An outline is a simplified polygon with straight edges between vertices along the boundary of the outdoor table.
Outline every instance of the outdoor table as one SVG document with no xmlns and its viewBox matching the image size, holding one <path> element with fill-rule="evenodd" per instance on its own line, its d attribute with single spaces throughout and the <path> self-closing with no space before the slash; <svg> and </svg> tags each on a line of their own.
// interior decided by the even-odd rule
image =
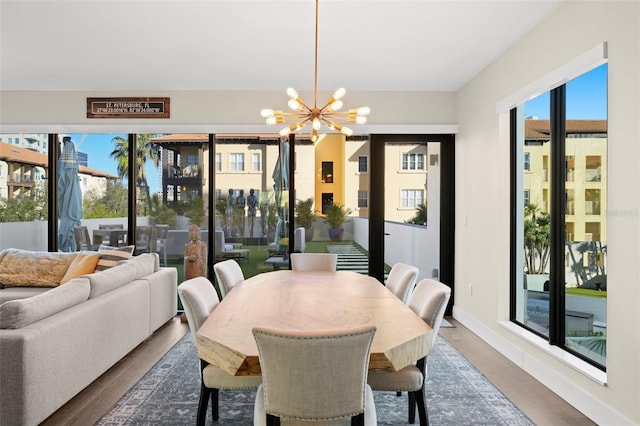
<svg viewBox="0 0 640 426">
<path fill-rule="evenodd" d="M 196 344 L 199 357 L 233 375 L 261 375 L 257 346 L 251 331 L 253 327 L 260 326 L 296 330 L 324 330 L 353 327 L 368 324 L 376 325 L 377 330 L 372 343 L 369 369 L 397 371 L 427 355 L 428 347 L 433 331 L 425 322 L 375 278 L 349 271 L 327 272 L 311 272 L 280 270 L 257 275 L 243 281 L 234 287 L 213 311 L 197 332 Z"/>
<path fill-rule="evenodd" d="M 93 241 L 94 245 L 103 244 L 104 237 L 109 237 L 109 245 L 117 247 L 120 240 L 126 240 L 127 232 L 129 232 L 125 229 L 97 229 L 93 231 Z"/>
</svg>

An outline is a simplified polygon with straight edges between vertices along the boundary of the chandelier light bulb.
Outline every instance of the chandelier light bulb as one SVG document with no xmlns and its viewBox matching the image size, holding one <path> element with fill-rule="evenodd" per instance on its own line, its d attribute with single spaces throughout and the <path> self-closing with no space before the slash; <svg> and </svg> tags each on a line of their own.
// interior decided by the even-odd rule
<svg viewBox="0 0 640 426">
<path fill-rule="evenodd" d="M 277 120 L 275 116 L 271 116 L 273 117 L 267 117 L 266 122 L 267 125 L 272 125 L 277 124 Z"/>
<path fill-rule="evenodd" d="M 260 112 L 260 113 L 263 118 L 267 118 L 275 116 L 274 115 L 274 110 L 270 109 L 262 109 Z"/>
<path fill-rule="evenodd" d="M 355 122 L 357 124 L 366 124 L 367 120 L 367 118 L 363 116 L 357 116 Z"/>
<path fill-rule="evenodd" d="M 343 135 L 349 136 L 353 135 L 353 130 L 345 126 L 342 126 L 340 130 Z"/>
<path fill-rule="evenodd" d="M 330 111 L 336 111 L 340 110 L 343 106 L 343 102 L 340 100 L 335 100 L 335 101 L 331 103 L 329 107 Z"/>
<path fill-rule="evenodd" d="M 316 118 L 313 119 L 312 124 L 312 128 L 316 131 L 320 129 L 321 125 L 320 119 L 316 117 Z"/>
<path fill-rule="evenodd" d="M 297 91 L 294 88 L 290 87 L 289 87 L 286 92 L 289 97 L 294 100 L 297 100 L 299 96 Z"/>
<path fill-rule="evenodd" d="M 340 99 L 346 94 L 346 92 L 345 88 L 339 88 L 334 92 L 333 97 L 335 100 L 339 100 Z"/>
<path fill-rule="evenodd" d="M 293 99 L 288 100 L 288 104 L 289 108 L 295 111 L 299 111 L 302 109 L 300 103 L 297 101 Z"/>
<path fill-rule="evenodd" d="M 369 114 L 370 112 L 370 108 L 368 107 L 359 107 L 361 108 L 357 108 L 357 114 L 361 116 L 365 116 Z"/>
<path fill-rule="evenodd" d="M 282 137 L 284 137 L 290 134 L 291 132 L 290 128 L 289 127 L 285 127 L 279 131 L 279 135 Z"/>
</svg>

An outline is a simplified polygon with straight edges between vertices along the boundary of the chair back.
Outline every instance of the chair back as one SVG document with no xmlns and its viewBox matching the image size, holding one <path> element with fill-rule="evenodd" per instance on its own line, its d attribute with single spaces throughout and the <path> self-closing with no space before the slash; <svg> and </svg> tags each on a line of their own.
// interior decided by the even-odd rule
<svg viewBox="0 0 640 426">
<path fill-rule="evenodd" d="M 259 327 L 252 330 L 256 341 L 261 365 L 264 401 L 264 411 L 268 414 L 280 417 L 307 421 L 332 420 L 352 417 L 364 412 L 365 396 L 371 343 L 376 330 L 375 326 L 363 326 L 355 328 L 326 331 L 313 331 L 279 330 Z"/>
<path fill-rule="evenodd" d="M 121 224 L 99 224 L 99 230 L 113 230 L 124 229 L 124 226 Z"/>
<path fill-rule="evenodd" d="M 431 348 L 434 344 L 451 294 L 451 288 L 440 282 L 432 279 L 423 279 L 416 285 L 414 290 L 409 299 L 408 306 L 428 324 L 433 328 L 433 338 L 431 342 Z"/>
<path fill-rule="evenodd" d="M 156 224 L 155 226 L 156 238 L 159 240 L 166 240 L 168 235 L 169 225 L 167 224 Z"/>
<path fill-rule="evenodd" d="M 235 285 L 244 280 L 244 276 L 240 266 L 233 258 L 214 264 L 214 270 L 216 278 L 218 282 L 222 298 L 224 298 Z"/>
<path fill-rule="evenodd" d="M 395 263 L 392 268 L 387 279 L 386 285 L 388 289 L 398 297 L 402 302 L 406 304 L 416 282 L 419 272 L 418 268 L 414 266 L 402 263 Z"/>
<path fill-rule="evenodd" d="M 219 300 L 217 293 L 212 283 L 206 277 L 196 277 L 181 283 L 178 287 L 178 293 L 185 311 L 192 336 L 195 340 L 197 331 L 220 301 Z"/>
<path fill-rule="evenodd" d="M 224 231 L 220 230 L 215 230 L 214 248 L 214 252 L 215 256 L 220 256 L 224 250 L 225 242 L 225 240 Z"/>
<path fill-rule="evenodd" d="M 91 250 L 93 249 L 88 230 L 86 226 L 74 226 L 74 237 L 76 244 L 76 250 L 80 251 L 85 250 Z"/>
<path fill-rule="evenodd" d="M 136 242 L 135 244 L 136 248 L 136 252 L 140 253 L 141 252 L 150 252 L 151 244 L 151 238 L 153 227 L 146 225 L 141 225 L 136 227 Z"/>
<path fill-rule="evenodd" d="M 306 247 L 305 232 L 305 228 L 301 227 L 299 227 L 295 229 L 294 234 L 294 252 L 298 253 L 302 253 L 305 251 Z"/>
<path fill-rule="evenodd" d="M 335 272 L 337 269 L 337 254 L 333 253 L 293 253 L 290 255 L 291 269 L 297 271 L 331 271 Z"/>
</svg>

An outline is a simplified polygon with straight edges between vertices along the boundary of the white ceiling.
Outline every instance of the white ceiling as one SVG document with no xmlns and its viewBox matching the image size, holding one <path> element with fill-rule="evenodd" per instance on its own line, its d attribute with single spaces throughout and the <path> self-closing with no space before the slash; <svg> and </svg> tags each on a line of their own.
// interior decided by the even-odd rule
<svg viewBox="0 0 640 426">
<path fill-rule="evenodd" d="M 100 0 L 66 1 L 0 0 L 0 90 L 283 90 L 290 85 L 302 91 L 314 89 L 314 70 L 315 0 L 160 0 Z M 319 9 L 318 90 L 333 90 L 342 86 L 350 90 L 417 91 L 456 91 L 560 6 L 564 0 L 466 0 L 320 0 Z"/>
</svg>

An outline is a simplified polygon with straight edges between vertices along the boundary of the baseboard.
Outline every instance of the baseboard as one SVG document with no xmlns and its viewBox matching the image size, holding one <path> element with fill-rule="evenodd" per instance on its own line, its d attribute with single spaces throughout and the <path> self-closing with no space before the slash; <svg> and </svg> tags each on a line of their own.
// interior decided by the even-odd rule
<svg viewBox="0 0 640 426">
<path fill-rule="evenodd" d="M 631 420 L 586 391 L 581 387 L 557 374 L 552 374 L 547 366 L 538 359 L 529 354 L 480 322 L 463 310 L 454 306 L 453 311 L 453 318 L 514 363 L 597 424 L 634 425 Z"/>
</svg>

